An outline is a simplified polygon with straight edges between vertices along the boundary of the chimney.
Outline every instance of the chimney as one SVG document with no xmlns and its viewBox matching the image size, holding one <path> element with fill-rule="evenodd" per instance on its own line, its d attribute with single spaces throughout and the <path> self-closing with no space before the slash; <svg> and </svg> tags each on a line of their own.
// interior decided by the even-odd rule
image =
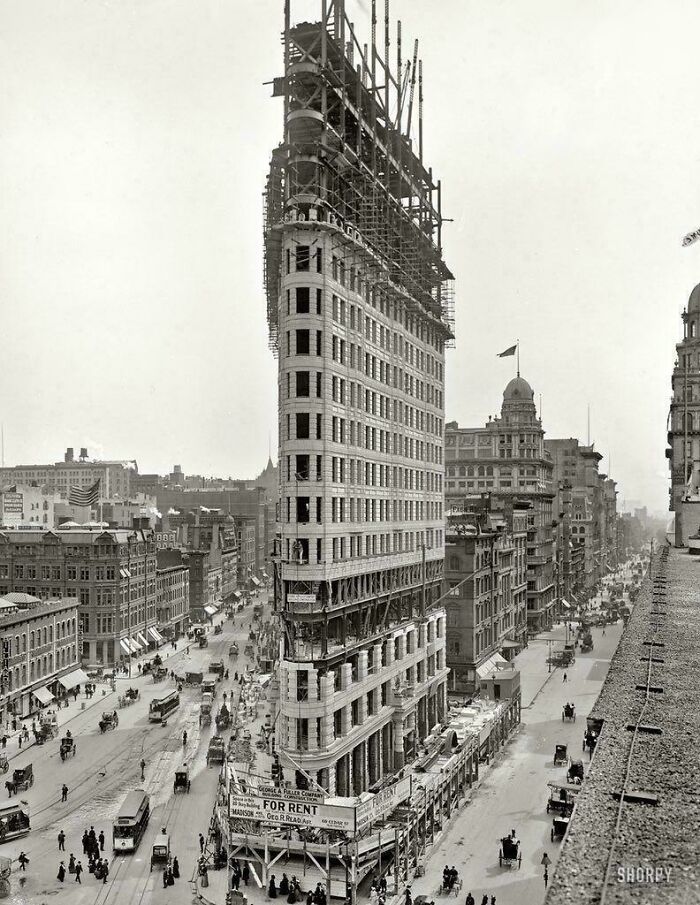
<svg viewBox="0 0 700 905">
<path fill-rule="evenodd" d="M 200 549 L 200 513 L 198 508 L 195 512 L 195 521 L 194 525 L 193 534 L 192 545 L 194 549 Z"/>
<path fill-rule="evenodd" d="M 88 457 L 88 452 L 87 448 L 81 448 L 80 455 L 80 460 L 83 461 L 87 459 Z"/>
<path fill-rule="evenodd" d="M 74 462 L 74 448 L 66 448 L 66 452 L 64 458 L 65 463 Z"/>
</svg>

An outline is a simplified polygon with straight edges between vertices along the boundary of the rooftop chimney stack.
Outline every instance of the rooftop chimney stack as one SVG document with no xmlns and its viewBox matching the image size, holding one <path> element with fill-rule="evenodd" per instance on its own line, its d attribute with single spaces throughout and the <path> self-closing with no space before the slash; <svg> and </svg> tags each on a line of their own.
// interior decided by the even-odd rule
<svg viewBox="0 0 700 905">
<path fill-rule="evenodd" d="M 81 448 L 80 455 L 80 459 L 81 461 L 85 461 L 88 457 L 88 452 L 87 448 Z"/>
<path fill-rule="evenodd" d="M 74 448 L 71 447 L 66 449 L 66 454 L 65 452 L 64 460 L 66 463 L 74 461 Z"/>
</svg>

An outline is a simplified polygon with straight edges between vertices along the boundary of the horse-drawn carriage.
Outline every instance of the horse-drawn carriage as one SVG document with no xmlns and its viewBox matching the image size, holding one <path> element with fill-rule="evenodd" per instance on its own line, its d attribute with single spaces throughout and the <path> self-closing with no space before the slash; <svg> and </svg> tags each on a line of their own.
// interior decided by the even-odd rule
<svg viewBox="0 0 700 905">
<path fill-rule="evenodd" d="M 593 751 L 597 745 L 598 733 L 594 729 L 589 726 L 584 732 L 582 750 L 585 751 L 587 747 L 589 751 L 589 758 L 591 760 Z"/>
<path fill-rule="evenodd" d="M 76 752 L 76 747 L 74 739 L 70 736 L 66 736 L 61 739 L 59 754 L 62 762 L 64 761 L 69 757 L 75 756 Z"/>
<path fill-rule="evenodd" d="M 565 785 L 558 783 L 551 782 L 547 784 L 550 789 L 550 794 L 546 808 L 548 814 L 551 811 L 567 815 L 572 812 L 574 805 L 574 792 Z"/>
<path fill-rule="evenodd" d="M 576 718 L 575 711 L 575 704 L 567 702 L 564 706 L 562 712 L 562 723 L 566 720 L 570 721 L 575 722 Z"/>
<path fill-rule="evenodd" d="M 223 624 L 219 623 L 214 628 L 214 633 L 215 635 L 222 634 L 223 630 Z"/>
<path fill-rule="evenodd" d="M 197 639 L 198 644 L 200 649 L 207 648 L 208 646 L 208 640 L 206 636 L 204 635 L 200 635 Z"/>
<path fill-rule="evenodd" d="M 189 793 L 191 784 L 189 776 L 189 771 L 186 765 L 183 765 L 180 769 L 176 770 L 174 779 L 173 792 L 181 791 Z"/>
<path fill-rule="evenodd" d="M 98 724 L 101 733 L 105 733 L 107 731 L 116 729 L 119 721 L 116 712 L 103 712 L 102 716 Z"/>
<path fill-rule="evenodd" d="M 7 773 L 9 768 L 9 762 L 6 755 L 2 754 L 0 757 L 0 774 Z"/>
<path fill-rule="evenodd" d="M 587 634 L 582 638 L 581 643 L 581 649 L 580 647 L 582 653 L 587 653 L 593 651 L 593 643 L 591 635 Z"/>
<path fill-rule="evenodd" d="M 54 738 L 58 735 L 58 724 L 51 721 L 42 721 L 34 731 L 35 741 L 37 745 L 42 745 L 47 741 Z"/>
<path fill-rule="evenodd" d="M 18 768 L 13 771 L 13 779 L 6 781 L 5 785 L 8 791 L 8 798 L 20 791 L 26 791 L 32 786 L 34 781 L 32 763 L 22 768 Z"/>
<path fill-rule="evenodd" d="M 209 725 L 211 722 L 211 717 L 212 705 L 211 696 L 207 695 L 205 700 L 203 700 L 200 704 L 199 723 L 200 727 L 204 725 Z"/>
<path fill-rule="evenodd" d="M 167 678 L 168 674 L 167 668 L 163 666 L 160 666 L 153 669 L 152 673 L 152 677 L 154 684 Z"/>
<path fill-rule="evenodd" d="M 254 646 L 249 643 L 245 646 L 244 653 L 245 656 L 251 658 L 254 656 L 255 652 Z"/>
<path fill-rule="evenodd" d="M 125 691 L 123 695 L 118 697 L 118 707 L 123 708 L 129 706 L 139 700 L 140 696 L 139 690 L 130 687 Z"/>
<path fill-rule="evenodd" d="M 211 661 L 209 665 L 209 672 L 216 674 L 220 678 L 224 677 L 225 670 L 225 666 L 223 660 L 219 660 L 215 661 Z"/>
<path fill-rule="evenodd" d="M 568 753 L 566 745 L 558 744 L 555 747 L 553 762 L 554 766 L 559 766 L 566 765 L 568 761 Z"/>
<path fill-rule="evenodd" d="M 519 870 L 521 865 L 522 855 L 520 851 L 520 842 L 512 834 L 501 838 L 501 844 L 499 854 L 499 866 L 503 866 L 512 867 L 517 866 Z"/>
<path fill-rule="evenodd" d="M 224 702 L 216 716 L 216 722 L 217 730 L 220 730 L 229 728 L 231 720 L 231 715 L 227 706 Z"/>
<path fill-rule="evenodd" d="M 567 772 L 567 778 L 570 783 L 580 784 L 583 782 L 584 772 L 583 762 L 580 760 L 572 760 Z"/>
<path fill-rule="evenodd" d="M 229 648 L 229 657 L 236 659 L 239 654 L 239 649 L 238 644 L 234 642 Z"/>
</svg>

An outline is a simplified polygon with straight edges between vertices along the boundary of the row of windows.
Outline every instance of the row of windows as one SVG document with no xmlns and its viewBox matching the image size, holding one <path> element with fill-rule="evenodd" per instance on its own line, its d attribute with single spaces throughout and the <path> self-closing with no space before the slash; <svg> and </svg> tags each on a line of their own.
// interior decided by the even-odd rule
<svg viewBox="0 0 700 905">
<path fill-rule="evenodd" d="M 442 518 L 442 503 L 429 501 L 391 500 L 383 498 L 349 498 L 333 496 L 330 500 L 331 522 L 357 522 L 412 521 L 437 520 Z M 313 506 L 316 524 L 323 521 L 323 497 L 298 496 L 294 498 L 287 496 L 286 501 L 286 523 L 305 524 L 311 522 Z M 294 519 L 292 509 L 294 504 Z"/>
<path fill-rule="evenodd" d="M 442 474 L 434 472 L 370 462 L 360 459 L 331 456 L 331 477 L 332 483 L 347 483 L 352 485 L 380 487 L 442 493 Z M 298 482 L 311 480 L 311 456 L 307 454 L 298 454 L 293 457 L 286 455 L 286 482 L 293 480 Z M 315 479 L 319 481 L 323 480 L 323 455 L 315 455 Z"/>
<path fill-rule="evenodd" d="M 353 263 L 347 270 L 344 260 L 332 255 L 331 262 L 331 276 L 334 281 L 365 299 L 366 303 L 376 309 L 383 315 L 398 322 L 419 340 L 432 346 L 438 353 L 442 353 L 444 346 L 443 340 L 432 327 L 427 325 L 424 320 L 409 311 L 402 305 L 393 304 L 384 290 L 372 284 Z M 295 243 L 292 250 L 291 246 L 285 249 L 285 262 L 287 275 L 293 272 L 310 272 L 323 273 L 323 250 L 319 247 L 312 250 L 311 246 Z"/>
<path fill-rule="evenodd" d="M 54 662 L 53 653 L 30 662 L 29 681 L 48 676 L 54 672 Z M 24 687 L 27 683 L 27 665 L 22 665 L 8 671 L 7 681 L 8 685 L 8 691 L 15 691 Z M 56 670 L 76 662 L 76 648 L 75 643 L 56 651 Z"/>
<path fill-rule="evenodd" d="M 442 546 L 444 532 L 440 529 L 426 529 L 425 531 L 403 532 L 398 531 L 380 534 L 354 534 L 349 536 L 333 537 L 330 548 L 324 553 L 324 539 L 315 538 L 315 563 L 326 562 L 325 555 L 330 554 L 331 561 L 339 561 L 364 556 L 372 556 L 413 552 L 421 549 L 424 543 L 427 547 Z M 286 538 L 286 558 L 288 562 L 306 564 L 310 563 L 310 539 L 303 538 Z"/>
<path fill-rule="evenodd" d="M 29 637 L 29 650 L 33 651 L 36 647 L 40 647 L 54 642 L 54 625 L 50 624 L 41 628 L 17 634 L 14 639 L 14 652 L 11 638 L 7 637 L 8 647 L 8 656 L 19 655 L 27 652 L 27 642 Z M 75 633 L 75 618 L 62 620 L 56 623 L 56 641 L 60 640 Z"/>
<path fill-rule="evenodd" d="M 72 565 L 65 565 L 65 581 L 112 581 L 116 580 L 118 573 L 116 566 L 96 566 Z M 64 569 L 59 565 L 43 565 L 39 566 L 31 564 L 14 563 L 13 578 L 35 580 L 61 580 Z M 129 569 L 129 577 L 133 578 L 146 574 L 146 566 L 144 562 L 131 562 Z M 6 563 L 0 563 L 0 578 L 8 578 L 10 574 L 10 566 Z M 149 561 L 148 571 L 151 572 L 154 564 Z"/>
<path fill-rule="evenodd" d="M 466 476 L 491 477 L 495 474 L 492 466 L 458 466 L 447 466 L 446 471 L 448 476 Z M 531 467 L 523 467 L 519 469 L 517 467 L 513 469 L 509 468 L 501 468 L 498 473 L 503 477 L 511 477 L 514 473 L 515 477 L 519 474 L 523 476 L 536 476 L 537 470 Z"/>
<path fill-rule="evenodd" d="M 358 422 L 333 415 L 331 424 L 332 430 L 330 440 L 335 443 L 363 448 L 368 450 L 436 464 L 442 464 L 442 447 L 398 433 L 394 433 L 370 426 L 363 426 Z M 290 441 L 294 440 L 323 439 L 323 415 L 316 412 L 314 420 L 312 412 L 295 412 L 293 418 L 289 413 L 285 417 L 286 431 L 285 440 Z"/>
<path fill-rule="evenodd" d="M 349 343 L 334 334 L 332 338 L 331 353 L 332 360 L 347 368 L 356 370 L 373 380 L 402 391 L 406 394 L 443 410 L 443 391 L 432 382 L 426 382 L 409 373 L 399 366 L 393 365 L 369 353 L 363 353 L 361 346 Z M 297 329 L 293 331 L 286 331 L 286 342 L 285 353 L 286 357 L 315 355 L 319 357 L 323 356 L 323 330 Z M 292 347 L 292 332 L 294 337 L 294 344 Z"/>
</svg>

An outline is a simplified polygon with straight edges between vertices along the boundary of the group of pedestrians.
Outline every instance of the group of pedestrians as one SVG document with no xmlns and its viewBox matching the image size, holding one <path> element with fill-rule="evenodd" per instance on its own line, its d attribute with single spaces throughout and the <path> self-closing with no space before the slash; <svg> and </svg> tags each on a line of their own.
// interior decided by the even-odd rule
<svg viewBox="0 0 700 905">
<path fill-rule="evenodd" d="M 177 857 L 174 857 L 164 870 L 163 875 L 163 888 L 166 888 L 175 884 L 175 880 L 180 878 L 179 863 Z"/>
<path fill-rule="evenodd" d="M 231 876 L 231 888 L 237 891 L 239 888 L 241 879 L 246 887 L 249 881 L 250 873 L 248 862 L 244 861 L 242 869 L 237 859 L 233 859 L 231 867 L 232 871 Z"/>
<path fill-rule="evenodd" d="M 106 884 L 109 873 L 109 860 L 101 855 L 104 851 L 105 839 L 104 831 L 96 832 L 94 826 L 91 826 L 89 831 L 85 830 L 82 837 L 82 845 L 83 855 L 88 858 L 88 870 L 96 879 L 101 880 Z M 75 882 L 82 884 L 81 876 L 84 870 L 81 860 L 77 860 L 72 852 L 69 857 L 67 872 L 64 860 L 60 861 L 57 878 L 62 884 L 65 880 L 67 873 L 74 876 Z M 66 835 L 62 828 L 57 835 L 59 851 L 65 852 L 65 845 Z M 67 795 L 67 787 L 64 787 Z"/>
<path fill-rule="evenodd" d="M 470 891 L 467 895 L 465 905 L 475 905 L 475 900 Z M 484 894 L 482 899 L 480 905 L 489 905 L 489 898 L 488 894 Z M 496 897 L 492 894 L 490 901 L 490 905 L 496 905 Z"/>
</svg>

